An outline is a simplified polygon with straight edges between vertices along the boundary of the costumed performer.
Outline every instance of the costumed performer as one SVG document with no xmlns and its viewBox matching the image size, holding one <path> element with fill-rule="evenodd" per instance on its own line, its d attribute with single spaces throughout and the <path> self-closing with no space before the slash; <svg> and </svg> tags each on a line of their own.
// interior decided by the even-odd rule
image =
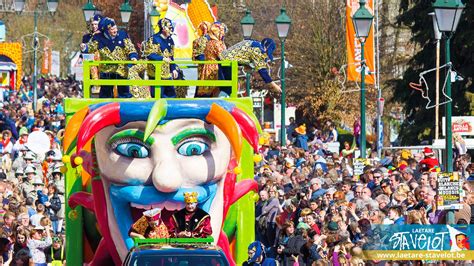
<svg viewBox="0 0 474 266">
<path fill-rule="evenodd" d="M 170 220 L 170 225 L 169 230 L 172 237 L 187 238 L 206 238 L 212 234 L 212 230 L 210 216 L 207 212 L 197 207 L 198 197 L 198 192 L 190 192 L 192 193 L 184 192 L 185 208 L 182 209 L 173 214 Z"/>
<path fill-rule="evenodd" d="M 268 83 L 275 92 L 281 93 L 281 89 L 271 78 L 269 72 L 269 62 L 273 61 L 273 53 L 276 47 L 275 42 L 269 38 L 265 38 L 260 42 L 253 40 L 244 40 L 232 46 L 221 53 L 220 58 L 222 60 L 237 61 L 239 65 L 250 67 L 252 66 L 260 75 L 267 85 Z M 223 80 L 231 80 L 231 66 L 219 66 L 219 78 Z M 231 95 L 231 87 L 221 87 L 221 96 Z"/>
<path fill-rule="evenodd" d="M 143 212 L 143 216 L 133 224 L 130 230 L 129 234 L 131 237 L 144 239 L 145 238 L 169 238 L 168 228 L 163 222 L 161 218 L 161 208 L 156 208 Z"/>
<path fill-rule="evenodd" d="M 121 61 L 132 60 L 134 61 L 138 59 L 138 54 L 131 40 L 126 32 L 122 30 L 119 31 L 114 20 L 110 18 L 103 18 L 99 23 L 100 33 L 95 34 L 83 50 L 83 52 L 90 53 L 94 53 L 98 50 L 101 60 L 109 61 Z M 117 80 L 127 79 L 128 75 L 128 66 L 121 64 L 112 64 L 108 65 L 100 65 L 100 78 L 103 79 L 119 79 Z M 100 89 L 99 96 L 101 98 L 112 98 L 114 97 L 112 85 L 102 85 Z M 132 97 L 127 86 L 117 86 L 119 98 L 128 98 Z"/>
<path fill-rule="evenodd" d="M 147 60 L 154 61 L 161 61 L 165 62 L 161 66 L 161 80 L 168 80 L 177 79 L 179 75 L 175 64 L 170 64 L 174 59 L 174 42 L 171 36 L 175 30 L 172 21 L 167 18 L 163 18 L 158 21 L 159 31 L 150 37 L 145 44 L 144 51 L 144 56 Z M 147 73 L 149 77 L 154 78 L 155 76 L 155 66 L 152 64 L 148 64 L 148 67 L 142 64 L 132 66 L 130 73 L 129 79 L 139 80 L 141 79 L 140 75 L 147 69 Z M 154 88 L 147 89 L 143 87 L 133 86 L 132 91 L 134 97 L 141 98 L 145 98 L 154 97 Z M 161 98 L 175 98 L 176 96 L 175 86 L 163 86 L 161 89 Z"/>
<path fill-rule="evenodd" d="M 219 56 L 226 48 L 223 40 L 225 32 L 224 27 L 222 23 L 215 23 L 211 25 L 208 35 L 210 39 L 206 46 L 204 51 L 205 59 L 208 61 L 215 61 L 219 60 Z M 203 66 L 202 73 L 204 80 L 218 80 L 219 64 L 207 64 Z M 217 97 L 220 91 L 218 87 L 210 86 L 204 87 L 197 87 L 195 97 Z"/>
</svg>

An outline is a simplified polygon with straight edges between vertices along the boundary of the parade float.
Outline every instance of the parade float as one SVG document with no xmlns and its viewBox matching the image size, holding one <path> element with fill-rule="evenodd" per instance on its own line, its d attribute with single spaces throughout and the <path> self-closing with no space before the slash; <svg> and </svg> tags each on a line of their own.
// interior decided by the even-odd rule
<svg viewBox="0 0 474 266">
<path fill-rule="evenodd" d="M 66 241 L 68 265 L 122 265 L 138 241 L 129 235 L 130 229 L 144 211 L 157 208 L 170 213 L 183 208 L 185 193 L 197 193 L 197 206 L 211 216 L 212 235 L 210 243 L 225 254 L 230 265 L 239 265 L 247 259 L 247 247 L 254 239 L 254 208 L 257 186 L 253 179 L 254 161 L 261 160 L 257 152 L 261 130 L 253 111 L 251 98 L 237 98 L 238 82 L 238 64 L 233 61 L 222 61 L 218 63 L 231 68 L 232 76 L 231 80 L 163 80 L 158 72 L 163 61 L 84 61 L 84 99 L 65 99 L 66 127 L 62 145 L 64 150 L 63 167 L 66 183 Z M 155 64 L 155 78 L 140 80 L 89 79 L 91 67 L 98 67 L 102 64 L 146 64 Z M 188 87 L 199 86 L 232 87 L 230 98 L 170 99 L 159 99 L 160 89 L 164 86 Z M 155 87 L 155 99 L 100 99 L 91 97 L 91 87 L 103 85 Z M 174 61 L 182 69 L 194 65 L 216 64 L 216 61 Z M 192 21 L 187 29 L 194 31 L 193 25 L 198 22 Z"/>
</svg>

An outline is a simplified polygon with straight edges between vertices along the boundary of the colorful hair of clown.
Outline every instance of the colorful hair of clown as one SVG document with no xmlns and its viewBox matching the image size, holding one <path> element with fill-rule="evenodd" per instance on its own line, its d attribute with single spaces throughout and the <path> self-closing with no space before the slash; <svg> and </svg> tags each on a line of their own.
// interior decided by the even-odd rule
<svg viewBox="0 0 474 266">
<path fill-rule="evenodd" d="M 257 153 L 258 146 L 258 133 L 254 121 L 243 111 L 234 104 L 221 100 L 167 100 L 161 99 L 155 102 L 138 102 L 104 103 L 92 105 L 77 112 L 76 115 L 81 124 L 77 123 L 69 123 L 66 128 L 66 136 L 63 142 L 65 149 L 69 155 L 76 145 L 76 154 L 79 154 L 87 142 L 93 138 L 99 131 L 108 126 L 122 126 L 128 123 L 138 121 L 147 121 L 144 137 L 145 141 L 160 123 L 176 119 L 199 119 L 208 123 L 216 125 L 225 135 L 229 141 L 234 152 L 236 162 L 240 161 L 242 146 L 242 135 Z"/>
</svg>

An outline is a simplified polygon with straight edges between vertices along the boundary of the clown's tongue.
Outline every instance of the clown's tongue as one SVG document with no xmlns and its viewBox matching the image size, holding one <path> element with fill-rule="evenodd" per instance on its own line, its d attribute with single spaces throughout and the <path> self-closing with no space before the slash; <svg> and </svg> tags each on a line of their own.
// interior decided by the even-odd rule
<svg viewBox="0 0 474 266">
<path fill-rule="evenodd" d="M 147 210 L 151 209 L 151 207 L 147 209 L 146 208 L 142 208 L 136 207 L 131 206 L 131 210 L 132 218 L 134 223 L 142 217 L 144 212 Z M 169 210 L 165 207 L 161 212 L 161 219 L 164 221 L 169 221 L 169 220 L 175 211 L 176 210 Z"/>
</svg>

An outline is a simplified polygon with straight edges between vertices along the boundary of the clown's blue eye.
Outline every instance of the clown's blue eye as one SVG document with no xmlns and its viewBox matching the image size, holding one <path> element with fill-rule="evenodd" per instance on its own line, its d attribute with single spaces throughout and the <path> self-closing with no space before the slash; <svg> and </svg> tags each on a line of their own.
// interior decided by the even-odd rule
<svg viewBox="0 0 474 266">
<path fill-rule="evenodd" d="M 194 140 L 190 141 L 189 141 L 182 144 L 178 147 L 178 153 L 184 156 L 194 156 L 201 155 L 205 152 L 209 150 L 209 146 L 208 144 L 201 141 Z"/>
<path fill-rule="evenodd" d="M 149 152 L 148 148 L 143 145 L 136 143 L 123 143 L 116 146 L 115 151 L 121 155 L 132 158 L 145 158 L 149 156 Z"/>
<path fill-rule="evenodd" d="M 150 153 L 150 146 L 137 138 L 131 137 L 123 137 L 112 141 L 110 144 L 111 145 L 111 149 L 115 151 L 119 155 L 131 158 L 144 158 L 149 157 Z"/>
</svg>

